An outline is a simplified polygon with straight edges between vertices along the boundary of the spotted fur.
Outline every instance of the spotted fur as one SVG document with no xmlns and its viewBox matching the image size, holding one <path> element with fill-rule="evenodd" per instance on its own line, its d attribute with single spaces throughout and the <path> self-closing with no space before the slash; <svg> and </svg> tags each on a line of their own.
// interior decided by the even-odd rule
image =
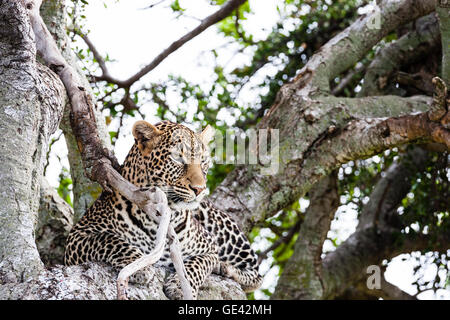
<svg viewBox="0 0 450 320">
<path fill-rule="evenodd" d="M 253 291 L 261 285 L 261 278 L 257 270 L 258 265 L 256 256 L 251 248 L 248 240 L 228 214 L 216 208 L 208 201 L 203 199 L 206 189 L 206 176 L 210 161 L 207 145 L 212 134 L 207 128 L 199 135 L 184 126 L 170 122 L 164 121 L 154 126 L 144 121 L 137 121 L 133 128 L 135 143 L 127 156 L 121 169 L 122 176 L 137 186 L 144 188 L 157 186 L 166 193 L 169 205 L 172 209 L 172 222 L 181 244 L 181 249 L 189 281 L 195 298 L 199 288 L 210 273 L 214 272 L 233 279 L 239 283 L 245 291 Z M 148 253 L 153 249 L 156 236 L 157 224 L 130 201 L 117 192 L 109 193 L 103 192 L 71 231 L 68 237 L 65 255 L 65 265 L 72 265 L 92 261 L 106 262 L 119 269 Z M 172 271 L 166 280 L 164 291 L 169 298 L 178 299 L 182 297 L 179 281 L 170 261 L 167 245 L 160 263 Z M 134 281 L 151 281 L 151 274 L 145 271 L 135 274 Z"/>
</svg>

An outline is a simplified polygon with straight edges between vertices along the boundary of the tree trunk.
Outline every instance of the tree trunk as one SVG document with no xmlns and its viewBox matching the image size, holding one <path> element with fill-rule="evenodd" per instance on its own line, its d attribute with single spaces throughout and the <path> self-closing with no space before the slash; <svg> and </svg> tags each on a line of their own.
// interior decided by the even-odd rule
<svg viewBox="0 0 450 320">
<path fill-rule="evenodd" d="M 2 283 L 20 280 L 36 275 L 44 269 L 38 253 L 34 239 L 34 229 L 36 225 L 40 194 L 40 181 L 42 174 L 50 135 L 56 130 L 62 115 L 62 107 L 65 101 L 65 90 L 59 78 L 49 69 L 36 62 L 36 53 L 34 35 L 29 23 L 26 10 L 19 1 L 1 1 L 0 6 L 0 83 L 0 153 L 2 189 L 0 193 L 0 277 Z"/>
</svg>

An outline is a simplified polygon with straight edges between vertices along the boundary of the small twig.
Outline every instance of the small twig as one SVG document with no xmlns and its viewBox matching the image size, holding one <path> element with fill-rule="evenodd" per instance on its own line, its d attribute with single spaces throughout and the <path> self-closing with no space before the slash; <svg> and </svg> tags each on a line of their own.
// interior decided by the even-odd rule
<svg viewBox="0 0 450 320">
<path fill-rule="evenodd" d="M 62 130 L 57 137 L 53 138 L 52 139 L 50 143 L 49 142 L 48 150 L 46 154 L 46 163 L 44 167 L 43 174 L 44 177 L 46 175 L 46 171 L 48 167 L 49 163 L 49 160 L 52 147 L 61 137 L 63 133 Z"/>
<path fill-rule="evenodd" d="M 99 52 L 87 34 L 82 33 L 78 28 L 74 28 L 74 32 L 78 34 L 84 41 L 93 54 L 94 57 L 97 62 L 98 63 L 103 75 L 109 75 L 109 72 L 107 68 L 105 60 Z"/>
<path fill-rule="evenodd" d="M 287 235 L 279 237 L 270 247 L 258 254 L 258 263 L 262 263 L 260 262 L 265 259 L 270 251 L 274 250 L 284 243 L 284 244 L 288 244 L 290 241 L 294 236 L 300 229 L 303 219 L 299 217 L 298 220 L 294 226 L 290 228 L 290 229 Z"/>
<path fill-rule="evenodd" d="M 145 10 L 150 9 L 166 1 L 167 0 L 161 0 L 157 2 L 146 7 L 138 9 L 141 10 Z"/>
</svg>

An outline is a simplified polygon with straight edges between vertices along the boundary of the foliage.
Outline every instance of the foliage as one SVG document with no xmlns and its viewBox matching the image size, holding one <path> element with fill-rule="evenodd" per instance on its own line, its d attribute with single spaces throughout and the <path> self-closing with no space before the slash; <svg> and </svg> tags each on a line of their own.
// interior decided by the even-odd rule
<svg viewBox="0 0 450 320">
<path fill-rule="evenodd" d="M 59 176 L 59 185 L 57 189 L 57 191 L 60 197 L 66 201 L 69 205 L 73 207 L 71 196 L 72 188 L 72 180 L 70 176 L 70 172 L 66 169 L 68 168 L 63 167 L 61 172 Z"/>
</svg>

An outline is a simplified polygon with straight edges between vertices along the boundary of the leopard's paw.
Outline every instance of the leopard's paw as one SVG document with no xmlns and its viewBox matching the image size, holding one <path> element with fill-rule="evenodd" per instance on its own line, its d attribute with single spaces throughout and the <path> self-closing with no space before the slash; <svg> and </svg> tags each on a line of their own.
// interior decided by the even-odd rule
<svg viewBox="0 0 450 320">
<path fill-rule="evenodd" d="M 149 267 L 147 267 L 143 269 L 138 271 L 131 276 L 129 280 L 130 283 L 141 284 L 146 285 L 150 283 L 154 280 L 155 276 L 155 272 L 153 268 Z"/>
</svg>

